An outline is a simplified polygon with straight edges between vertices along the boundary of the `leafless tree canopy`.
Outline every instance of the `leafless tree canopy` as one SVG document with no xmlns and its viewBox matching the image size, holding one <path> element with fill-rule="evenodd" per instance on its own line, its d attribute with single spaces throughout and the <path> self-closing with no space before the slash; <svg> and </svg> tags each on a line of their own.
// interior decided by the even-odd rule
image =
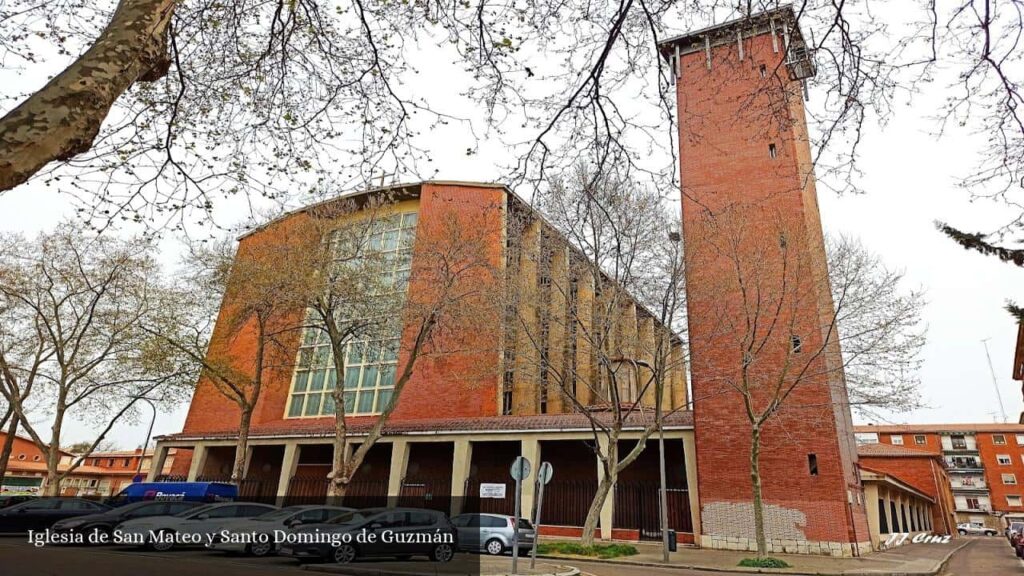
<svg viewBox="0 0 1024 576">
<path fill-rule="evenodd" d="M 669 190 L 674 179 L 671 81 L 655 45 L 672 34 L 778 7 L 778 0 L 657 2 L 633 0 L 606 3 L 497 0 L 461 3 L 292 0 L 222 2 L 214 0 L 6 0 L 0 7 L 0 60 L 9 72 L 46 62 L 55 73 L 80 54 L 82 59 L 46 86 L 21 86 L 8 90 L 0 160 L 6 189 L 43 170 L 42 180 L 78 196 L 87 218 L 96 225 L 128 219 L 173 226 L 210 218 L 216 205 L 235 197 L 286 202 L 367 181 L 382 171 L 429 177 L 433 129 L 454 123 L 474 134 L 465 153 L 475 154 L 482 139 L 498 138 L 512 150 L 504 177 L 514 184 L 543 187 L 545 179 L 586 159 L 600 169 L 615 162 Z M 833 187 L 856 187 L 856 156 L 865 120 L 886 120 L 895 100 L 925 89 L 946 91 L 950 97 L 935 114 L 939 123 L 962 122 L 990 136 L 988 149 L 967 185 L 980 194 L 982 184 L 998 183 L 986 190 L 1019 207 L 1024 131 L 1020 117 L 1019 64 L 1020 3 L 963 0 L 948 6 L 925 0 L 894 7 L 806 0 L 793 4 L 801 25 L 815 47 L 820 71 L 810 86 L 820 173 Z M 459 93 L 433 94 L 435 68 L 423 64 L 423 53 L 461 68 Z M 936 87 L 931 81 L 940 65 L 960 73 L 955 85 Z"/>
<path fill-rule="evenodd" d="M 87 451 L 93 451 L 120 418 L 131 415 L 141 398 L 168 405 L 184 399 L 196 376 L 185 358 L 164 346 L 140 327 L 156 317 L 164 287 L 149 243 L 98 238 L 76 232 L 68 224 L 31 240 L 18 236 L 0 237 L 0 391 L 23 429 L 47 456 L 48 489 L 55 492 L 70 470 L 58 472 L 63 425 L 71 418 L 96 426 L 98 434 Z M 44 413 L 51 424 L 49 434 L 38 429 L 37 417 Z"/>
</svg>

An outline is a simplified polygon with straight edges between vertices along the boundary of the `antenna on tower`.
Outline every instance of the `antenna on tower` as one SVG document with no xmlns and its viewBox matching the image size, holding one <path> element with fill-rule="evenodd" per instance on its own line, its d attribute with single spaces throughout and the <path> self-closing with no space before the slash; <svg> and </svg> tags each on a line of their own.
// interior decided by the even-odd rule
<svg viewBox="0 0 1024 576">
<path fill-rule="evenodd" d="M 1003 423 L 1008 423 L 1008 419 L 997 381 L 989 351 L 987 344 L 989 338 L 985 338 L 981 340 L 985 349 L 986 356 L 999 405 Z"/>
</svg>

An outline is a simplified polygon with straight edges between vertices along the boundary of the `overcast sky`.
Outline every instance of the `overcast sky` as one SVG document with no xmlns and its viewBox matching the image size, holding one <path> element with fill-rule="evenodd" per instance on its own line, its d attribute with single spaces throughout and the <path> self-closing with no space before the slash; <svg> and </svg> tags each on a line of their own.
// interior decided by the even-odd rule
<svg viewBox="0 0 1024 576">
<path fill-rule="evenodd" d="M 971 202 L 967 193 L 956 186 L 957 179 L 970 173 L 976 162 L 980 136 L 954 131 L 940 140 L 931 135 L 936 124 L 928 116 L 945 95 L 939 92 L 917 96 L 911 105 L 901 103 L 884 129 L 873 123 L 866 127 L 860 158 L 864 194 L 838 196 L 823 186 L 818 188 L 825 231 L 856 235 L 890 266 L 904 269 L 908 285 L 925 289 L 928 304 L 923 316 L 928 325 L 928 341 L 923 353 L 922 389 L 927 408 L 890 417 L 893 422 L 931 423 L 946 422 L 990 422 L 1002 418 L 996 393 L 998 387 L 1009 421 L 1015 422 L 1023 407 L 1020 384 L 1009 379 L 1016 326 L 1003 307 L 1007 297 L 1024 301 L 1021 270 L 961 248 L 934 230 L 934 221 L 941 220 L 967 230 L 991 231 L 1009 219 L 1006 206 L 986 201 Z M 31 233 L 48 229 L 74 214 L 69 199 L 34 182 L 0 195 L 0 230 Z M 439 178 L 457 180 L 494 180 L 510 162 L 501 145 L 483 146 L 479 155 L 466 156 L 465 149 L 474 145 L 469 136 L 450 126 L 443 135 L 437 134 L 438 149 L 432 150 Z M 142 444 L 148 420 L 147 414 L 141 423 L 120 425 L 111 433 L 117 445 L 127 448 Z M 187 407 L 157 416 L 154 435 L 180 431 Z M 64 444 L 88 438 L 90 427 L 77 423 L 67 429 Z M 31 89 L 30 83 L 46 80 L 20 75 L 21 89 Z M 995 374 L 995 385 L 982 342 L 987 339 Z M 434 76 L 433 89 L 446 91 L 451 85 Z"/>
</svg>

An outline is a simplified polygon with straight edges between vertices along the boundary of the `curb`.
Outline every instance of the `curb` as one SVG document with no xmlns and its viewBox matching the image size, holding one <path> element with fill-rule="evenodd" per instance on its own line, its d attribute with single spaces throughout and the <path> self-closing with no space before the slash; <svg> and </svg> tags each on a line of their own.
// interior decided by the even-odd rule
<svg viewBox="0 0 1024 576">
<path fill-rule="evenodd" d="M 389 570 L 384 570 L 365 567 L 342 565 L 313 565 L 304 565 L 300 568 L 307 571 L 347 575 L 352 576 L 414 576 L 427 575 L 432 576 L 445 574 L 436 565 L 432 564 L 430 569 L 423 570 L 412 567 L 407 569 Z M 537 574 L 531 576 L 579 576 L 580 569 L 570 566 L 557 566 L 561 571 L 557 572 Z M 495 573 L 482 573 L 474 576 L 510 576 L 509 572 L 497 572 Z"/>
<path fill-rule="evenodd" d="M 576 560 L 619 565 L 665 568 L 671 568 L 683 570 L 692 570 L 721 573 L 775 574 L 793 576 L 934 576 L 942 572 L 953 555 L 972 542 L 968 540 L 963 542 L 945 554 L 931 570 L 921 571 L 894 571 L 890 572 L 877 570 L 861 572 L 857 571 L 793 571 L 789 569 L 781 569 L 742 567 L 737 566 L 733 567 L 711 566 L 696 564 L 650 562 L 613 559 L 602 559 L 585 557 L 555 556 L 538 554 L 537 558 L 568 561 Z"/>
</svg>

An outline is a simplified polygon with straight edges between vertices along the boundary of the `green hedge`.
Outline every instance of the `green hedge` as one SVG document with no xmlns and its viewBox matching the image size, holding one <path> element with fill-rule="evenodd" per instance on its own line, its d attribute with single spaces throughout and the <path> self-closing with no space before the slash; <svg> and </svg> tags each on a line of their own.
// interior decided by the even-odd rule
<svg viewBox="0 0 1024 576">
<path fill-rule="evenodd" d="M 739 562 L 738 566 L 745 567 L 770 568 L 787 568 L 791 566 L 788 563 L 780 559 L 769 557 L 763 557 L 761 558 L 745 558 Z"/>
<path fill-rule="evenodd" d="M 543 554 L 558 554 L 595 557 L 605 559 L 618 557 L 636 555 L 638 552 L 634 546 L 626 544 L 596 544 L 589 546 L 584 546 L 578 543 L 566 542 L 541 543 L 538 548 L 538 553 Z"/>
</svg>

